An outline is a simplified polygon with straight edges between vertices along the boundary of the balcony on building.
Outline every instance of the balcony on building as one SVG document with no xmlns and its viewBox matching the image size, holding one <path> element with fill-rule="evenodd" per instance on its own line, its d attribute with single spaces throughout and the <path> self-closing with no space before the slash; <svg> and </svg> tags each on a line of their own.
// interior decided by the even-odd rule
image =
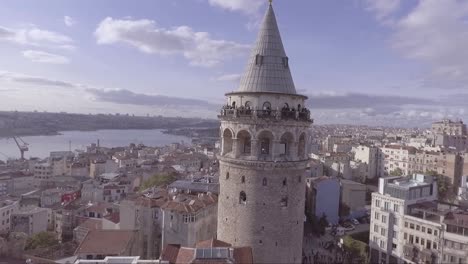
<svg viewBox="0 0 468 264">
<path fill-rule="evenodd" d="M 222 119 L 253 119 L 276 120 L 294 120 L 306 122 L 314 122 L 311 118 L 310 110 L 306 108 L 302 108 L 299 110 L 292 108 L 284 108 L 280 110 L 263 109 L 261 110 L 243 107 L 236 107 L 225 105 L 222 108 L 218 117 Z"/>
</svg>

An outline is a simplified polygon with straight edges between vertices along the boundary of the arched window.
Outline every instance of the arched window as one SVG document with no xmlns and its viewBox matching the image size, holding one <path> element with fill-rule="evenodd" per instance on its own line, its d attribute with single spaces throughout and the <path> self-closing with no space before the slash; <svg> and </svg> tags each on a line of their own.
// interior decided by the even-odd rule
<svg viewBox="0 0 468 264">
<path fill-rule="evenodd" d="M 287 186 L 287 180 L 286 177 L 283 181 L 283 186 Z"/>
<path fill-rule="evenodd" d="M 270 153 L 270 139 L 266 138 L 262 138 L 264 139 L 261 139 L 260 143 L 261 153 L 262 154 L 266 155 Z"/>
<path fill-rule="evenodd" d="M 229 172 L 227 172 L 226 175 L 226 180 L 228 180 L 230 176 Z"/>
<path fill-rule="evenodd" d="M 230 129 L 225 129 L 223 133 L 222 141 L 223 145 L 222 144 L 223 151 L 223 155 L 232 152 L 233 148 L 233 135 Z"/>
<path fill-rule="evenodd" d="M 246 204 L 247 198 L 246 193 L 243 191 L 241 191 L 239 197 L 239 204 Z"/>
<path fill-rule="evenodd" d="M 306 158 L 305 157 L 306 147 L 306 142 L 305 133 L 302 133 L 300 137 L 299 136 L 298 149 L 298 157 L 302 159 Z"/>
<path fill-rule="evenodd" d="M 245 102 L 245 108 L 250 109 L 252 106 L 250 101 L 246 101 L 248 102 Z"/>
<path fill-rule="evenodd" d="M 262 184 L 263 186 L 267 186 L 267 179 L 265 178 L 263 178 Z"/>
<path fill-rule="evenodd" d="M 239 132 L 237 136 L 238 140 L 239 147 L 241 154 L 243 154 L 247 155 L 251 154 L 251 138 L 250 133 L 244 130 L 240 132 Z"/>
<path fill-rule="evenodd" d="M 271 103 L 269 102 L 264 102 L 263 106 L 263 110 L 271 110 Z"/>
<path fill-rule="evenodd" d="M 245 183 L 245 176 L 242 176 L 241 179 L 241 183 Z"/>
<path fill-rule="evenodd" d="M 301 107 L 302 108 L 301 104 L 298 104 L 298 109 L 296 110 L 301 111 Z"/>
<path fill-rule="evenodd" d="M 284 198 L 283 196 L 280 202 L 281 207 L 287 207 L 288 205 L 288 198 L 285 196 Z"/>
<path fill-rule="evenodd" d="M 286 132 L 286 133 L 282 135 L 280 142 L 280 148 L 281 146 L 280 153 L 278 154 L 285 155 L 289 155 L 290 153 L 291 146 L 293 145 L 294 139 L 292 134 L 288 132 Z"/>
<path fill-rule="evenodd" d="M 272 144 L 274 138 L 273 134 L 269 131 L 262 131 L 258 136 L 258 140 L 259 144 L 258 146 L 259 148 L 258 153 L 259 153 L 265 157 L 265 156 L 269 156 L 272 152 L 273 147 Z"/>
<path fill-rule="evenodd" d="M 232 107 L 235 108 L 236 108 L 236 102 L 234 102 L 236 101 L 232 102 Z"/>
<path fill-rule="evenodd" d="M 289 109 L 289 107 L 288 103 L 285 103 L 283 107 L 285 109 Z"/>
</svg>

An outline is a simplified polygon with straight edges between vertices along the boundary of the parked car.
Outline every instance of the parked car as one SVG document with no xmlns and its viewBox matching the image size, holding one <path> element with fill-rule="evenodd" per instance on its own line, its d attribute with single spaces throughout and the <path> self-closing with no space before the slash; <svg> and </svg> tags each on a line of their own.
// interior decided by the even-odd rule
<svg viewBox="0 0 468 264">
<path fill-rule="evenodd" d="M 352 220 L 351 218 L 351 222 L 355 225 L 359 225 L 360 223 L 358 220 L 353 218 Z"/>
<path fill-rule="evenodd" d="M 355 230 L 355 226 L 351 224 L 347 223 L 345 223 L 342 228 L 346 231 L 350 231 Z"/>
</svg>

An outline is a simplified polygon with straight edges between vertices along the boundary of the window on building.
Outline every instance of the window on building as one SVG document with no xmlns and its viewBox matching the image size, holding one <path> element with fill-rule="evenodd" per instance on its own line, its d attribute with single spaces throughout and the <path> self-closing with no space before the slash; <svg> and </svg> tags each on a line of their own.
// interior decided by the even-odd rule
<svg viewBox="0 0 468 264">
<path fill-rule="evenodd" d="M 387 232 L 385 228 L 381 228 L 381 234 L 382 236 L 386 236 L 387 234 Z"/>
<path fill-rule="evenodd" d="M 426 231 L 426 229 L 423 225 L 421 228 L 421 231 L 425 233 Z"/>
<path fill-rule="evenodd" d="M 427 231 L 428 234 L 432 234 L 432 229 L 430 228 L 428 228 Z"/>
<path fill-rule="evenodd" d="M 387 221 L 387 216 L 386 215 L 382 215 L 382 223 L 385 223 L 386 225 Z"/>
<path fill-rule="evenodd" d="M 384 208 L 385 210 L 389 210 L 389 202 L 385 202 L 384 204 Z"/>
<path fill-rule="evenodd" d="M 262 183 L 263 186 L 267 186 L 267 179 L 265 178 L 263 178 Z"/>
<path fill-rule="evenodd" d="M 399 212 L 399 205 L 398 204 L 394 204 L 394 212 Z"/>
<path fill-rule="evenodd" d="M 227 172 L 226 175 L 226 180 L 228 180 L 230 176 L 229 172 Z"/>
<path fill-rule="evenodd" d="M 377 220 L 379 220 L 380 216 L 378 212 L 375 212 L 374 218 Z"/>
<path fill-rule="evenodd" d="M 416 225 L 416 230 L 419 231 L 420 231 L 420 225 Z"/>
<path fill-rule="evenodd" d="M 287 186 L 287 180 L 286 177 L 283 181 L 283 186 Z"/>
<path fill-rule="evenodd" d="M 287 197 L 283 197 L 280 202 L 281 207 L 287 207 L 288 205 L 288 199 Z"/>
<path fill-rule="evenodd" d="M 378 199 L 375 200 L 375 205 L 376 207 L 380 207 L 380 200 Z"/>
<path fill-rule="evenodd" d="M 437 236 L 438 236 L 438 231 L 436 230 L 434 230 L 434 235 Z"/>
<path fill-rule="evenodd" d="M 410 228 L 411 229 L 415 229 L 415 225 L 412 223 L 411 222 L 409 226 Z"/>
<path fill-rule="evenodd" d="M 408 222 L 405 222 L 404 226 L 406 227 L 404 228 L 408 228 Z"/>
<path fill-rule="evenodd" d="M 378 226 L 375 224 L 374 225 L 374 232 L 377 233 L 379 232 Z"/>
<path fill-rule="evenodd" d="M 404 240 L 408 239 L 407 238 L 407 233 L 404 233 Z"/>
<path fill-rule="evenodd" d="M 397 249 L 397 244 L 393 243 L 392 244 L 392 249 L 395 250 Z"/>
<path fill-rule="evenodd" d="M 240 204 L 244 204 L 245 206 L 247 199 L 247 197 L 245 192 L 243 191 L 241 191 L 239 197 L 239 202 Z"/>
<path fill-rule="evenodd" d="M 241 179 L 241 183 L 245 183 L 245 176 L 242 176 Z"/>
</svg>

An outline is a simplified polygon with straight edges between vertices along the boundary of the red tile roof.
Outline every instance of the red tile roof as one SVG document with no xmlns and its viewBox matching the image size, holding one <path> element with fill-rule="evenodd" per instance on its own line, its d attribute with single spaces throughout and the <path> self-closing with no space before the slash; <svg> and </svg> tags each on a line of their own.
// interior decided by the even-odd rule
<svg viewBox="0 0 468 264">
<path fill-rule="evenodd" d="M 223 247 L 231 247 L 232 245 L 226 242 L 212 238 L 213 239 L 202 241 L 200 241 L 196 243 L 196 248 L 206 248 Z"/>
<path fill-rule="evenodd" d="M 126 253 L 133 244 L 136 237 L 136 231 L 122 230 L 94 230 L 89 232 L 80 245 L 74 254 L 88 254 L 111 255 L 121 255 Z"/>
</svg>

